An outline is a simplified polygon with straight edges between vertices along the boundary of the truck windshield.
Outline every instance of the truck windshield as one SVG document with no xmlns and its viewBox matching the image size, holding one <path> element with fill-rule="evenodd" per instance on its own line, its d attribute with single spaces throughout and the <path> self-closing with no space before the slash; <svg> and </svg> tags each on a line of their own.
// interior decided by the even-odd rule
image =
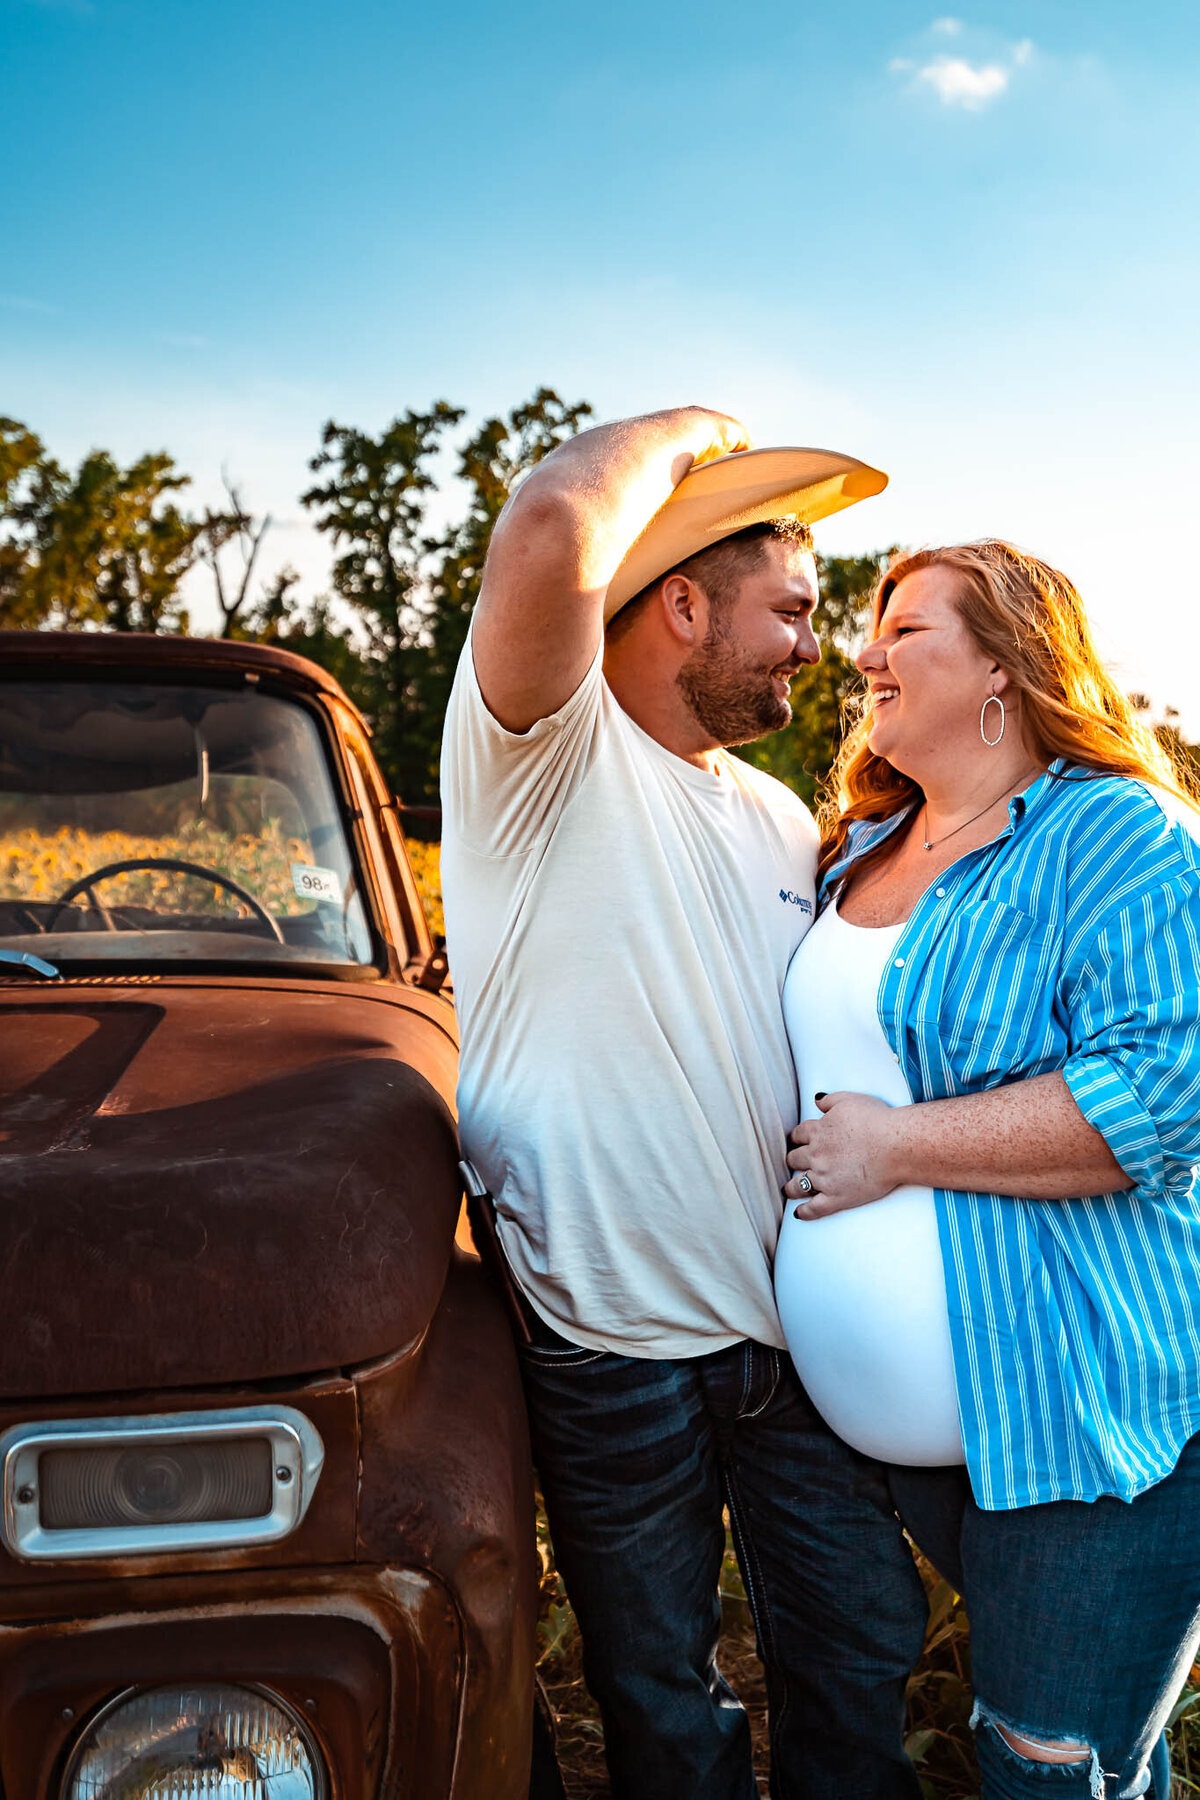
<svg viewBox="0 0 1200 1800">
<path fill-rule="evenodd" d="M 317 725 L 301 705 L 251 689 L 122 682 L 8 682 L 0 683 L 0 949 L 33 954 L 52 963 L 268 963 L 352 966 L 369 964 L 373 950 L 356 870 Z"/>
</svg>

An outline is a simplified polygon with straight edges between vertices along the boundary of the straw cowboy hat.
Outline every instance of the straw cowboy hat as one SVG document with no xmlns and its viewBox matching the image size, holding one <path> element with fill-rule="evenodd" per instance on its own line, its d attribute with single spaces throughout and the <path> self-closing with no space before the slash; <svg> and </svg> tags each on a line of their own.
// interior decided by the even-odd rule
<svg viewBox="0 0 1200 1800">
<path fill-rule="evenodd" d="M 609 587 L 605 607 L 606 620 L 654 580 L 699 551 L 752 524 L 791 514 L 810 524 L 876 494 L 887 485 L 887 474 L 851 457 L 821 449 L 778 447 L 741 451 L 693 466 L 647 525 L 621 563 Z"/>
</svg>

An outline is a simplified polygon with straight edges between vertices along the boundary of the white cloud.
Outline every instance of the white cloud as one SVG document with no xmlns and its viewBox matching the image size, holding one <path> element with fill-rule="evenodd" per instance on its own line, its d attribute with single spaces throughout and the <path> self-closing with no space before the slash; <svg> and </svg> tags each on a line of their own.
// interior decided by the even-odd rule
<svg viewBox="0 0 1200 1800">
<path fill-rule="evenodd" d="M 932 87 L 944 104 L 978 111 L 1006 90 L 1010 80 L 1010 70 L 997 63 L 972 64 L 963 58 L 941 56 L 917 70 L 916 79 Z"/>
<path fill-rule="evenodd" d="M 944 106 L 979 111 L 1009 90 L 1015 73 L 1031 64 L 1035 53 L 1033 41 L 1026 38 L 1010 46 L 1004 55 L 974 60 L 965 55 L 942 52 L 921 62 L 909 57 L 893 57 L 888 66 L 892 74 L 909 77 L 910 89 L 932 89 Z M 934 19 L 929 29 L 934 35 L 957 37 L 963 30 L 962 21 L 949 17 Z"/>
</svg>

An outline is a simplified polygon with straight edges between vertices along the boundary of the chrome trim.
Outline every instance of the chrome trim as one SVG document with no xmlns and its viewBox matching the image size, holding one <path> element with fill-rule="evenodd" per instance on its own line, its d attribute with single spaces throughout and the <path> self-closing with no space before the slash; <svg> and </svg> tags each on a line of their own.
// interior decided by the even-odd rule
<svg viewBox="0 0 1200 1800">
<path fill-rule="evenodd" d="M 299 1709 L 272 1688 L 259 1683 L 205 1679 L 193 1681 L 142 1683 L 125 1688 L 94 1710 L 84 1722 L 73 1745 L 58 1787 L 59 1800 L 68 1800 L 71 1784 L 87 1751 L 89 1736 L 123 1705 L 143 1694 L 151 1694 L 161 1688 L 186 1688 L 220 1687 L 265 1699 L 278 1708 L 296 1729 L 311 1761 L 314 1777 L 314 1800 L 329 1800 L 329 1772 L 325 1757 L 309 1723 Z"/>
<path fill-rule="evenodd" d="M 458 1170 L 467 1198 L 476 1200 L 491 1198 L 489 1190 L 473 1164 L 467 1160 L 461 1160 L 458 1164 Z"/>
<path fill-rule="evenodd" d="M 318 1431 L 306 1416 L 290 1407 L 262 1406 L 171 1414 L 28 1422 L 11 1428 L 0 1437 L 0 1540 L 13 1556 L 26 1562 L 168 1554 L 192 1550 L 217 1550 L 275 1543 L 295 1531 L 305 1516 L 323 1466 L 324 1448 Z M 114 1440 L 139 1448 L 154 1444 L 266 1436 L 272 1444 L 272 1507 L 268 1513 L 252 1518 L 162 1525 L 55 1530 L 44 1528 L 40 1521 L 38 1460 L 43 1449 L 113 1447 Z"/>
</svg>

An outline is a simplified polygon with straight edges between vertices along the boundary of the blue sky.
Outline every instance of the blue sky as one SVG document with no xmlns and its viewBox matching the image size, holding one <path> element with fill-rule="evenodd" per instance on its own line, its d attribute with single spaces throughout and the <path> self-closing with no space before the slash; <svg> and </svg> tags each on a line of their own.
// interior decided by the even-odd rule
<svg viewBox="0 0 1200 1800">
<path fill-rule="evenodd" d="M 740 414 L 760 442 L 818 443 L 854 452 L 892 472 L 888 494 L 829 523 L 818 541 L 834 552 L 1002 533 L 1057 561 L 1079 582 L 1122 678 L 1177 706 L 1200 737 L 1200 633 L 1193 529 L 1200 478 L 1197 353 L 1200 12 L 1193 4 L 996 4 L 961 12 L 914 5 L 649 4 L 483 6 L 253 0 L 0 0 L 0 100 L 7 144 L 0 285 L 0 409 L 28 421 L 67 460 L 100 443 L 125 456 L 165 446 L 214 498 L 223 465 L 280 521 L 266 547 L 266 569 L 290 560 L 319 588 L 328 560 L 295 503 L 326 417 L 376 428 L 399 410 L 445 396 L 479 414 L 513 405 L 543 381 L 611 416 L 694 400 Z"/>
</svg>

